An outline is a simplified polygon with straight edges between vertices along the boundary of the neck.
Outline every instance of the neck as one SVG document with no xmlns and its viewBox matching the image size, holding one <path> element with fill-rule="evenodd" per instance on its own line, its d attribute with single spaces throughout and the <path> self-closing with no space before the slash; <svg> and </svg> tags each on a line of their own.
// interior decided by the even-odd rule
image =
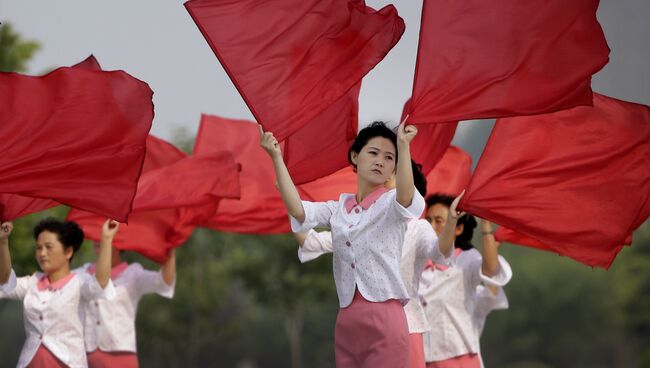
<svg viewBox="0 0 650 368">
<path fill-rule="evenodd" d="M 51 272 L 47 275 L 50 282 L 53 283 L 64 278 L 70 274 L 70 270 L 69 265 L 68 263 L 60 268 L 52 272 Z"/>
<path fill-rule="evenodd" d="M 357 203 L 361 203 L 361 201 L 371 193 L 382 186 L 381 184 L 374 184 L 362 179 L 360 176 L 358 179 L 358 188 L 356 197 Z"/>
</svg>

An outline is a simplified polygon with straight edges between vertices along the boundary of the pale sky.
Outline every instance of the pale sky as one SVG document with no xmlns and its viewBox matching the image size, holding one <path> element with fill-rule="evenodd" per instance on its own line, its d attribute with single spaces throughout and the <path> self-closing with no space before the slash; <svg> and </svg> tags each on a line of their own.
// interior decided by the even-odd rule
<svg viewBox="0 0 650 368">
<path fill-rule="evenodd" d="M 236 118 L 253 118 L 180 1 L 158 0 L 116 0 L 106 1 L 84 0 L 0 0 L 0 21 L 11 23 L 24 38 L 38 40 L 43 47 L 29 64 L 30 74 L 39 74 L 53 67 L 73 64 L 93 53 L 106 70 L 121 69 L 149 83 L 154 92 L 155 116 L 152 133 L 167 139 L 171 138 L 174 128 L 183 126 L 195 134 L 201 112 Z M 616 98 L 650 105 L 650 40 L 650 0 L 601 0 L 598 16 L 611 49 L 610 63 L 594 77 L 593 90 Z M 393 2 L 406 24 L 406 32 L 398 44 L 379 65 L 364 78 L 360 99 L 360 122 L 365 123 L 375 120 L 398 121 L 403 102 L 410 96 L 414 69 L 422 0 L 397 0 Z M 492 125 L 484 122 L 463 123 L 454 142 L 477 156 Z M 367 0 L 368 5 L 378 8 L 390 3 L 389 1 Z"/>
</svg>

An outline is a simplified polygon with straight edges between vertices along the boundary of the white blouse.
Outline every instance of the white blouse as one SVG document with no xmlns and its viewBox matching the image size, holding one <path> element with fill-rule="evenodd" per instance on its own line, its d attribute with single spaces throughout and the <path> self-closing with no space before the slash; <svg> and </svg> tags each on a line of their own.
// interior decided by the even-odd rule
<svg viewBox="0 0 650 368">
<path fill-rule="evenodd" d="M 333 271 L 340 307 L 344 308 L 351 304 L 356 288 L 365 299 L 372 302 L 381 302 L 391 299 L 399 299 L 404 305 L 409 301 L 409 295 L 402 280 L 399 267 L 406 228 L 409 220 L 419 218 L 425 207 L 425 201 L 415 189 L 411 205 L 406 209 L 397 202 L 395 188 L 383 194 L 365 210 L 361 205 L 356 205 L 349 213 L 344 206 L 349 197 L 354 199 L 354 194 L 341 194 L 339 201 L 317 202 L 302 201 L 306 219 L 301 225 L 295 218 L 291 217 L 292 232 L 306 232 L 315 227 L 322 227 L 332 230 L 333 250 Z"/>
<path fill-rule="evenodd" d="M 510 308 L 509 307 L 508 299 L 502 287 L 498 287 L 496 295 L 487 287 L 483 285 L 479 285 L 476 292 L 477 306 L 473 320 L 475 324 L 474 327 L 476 336 L 481 337 L 488 314 L 495 310 L 501 310 Z M 482 356 L 480 349 L 480 342 L 479 345 L 479 350 L 478 354 L 480 359 L 481 367 L 484 367 Z"/>
<path fill-rule="evenodd" d="M 479 353 L 479 332 L 476 326 L 482 326 L 480 320 L 485 318 L 485 314 L 481 312 L 485 310 L 485 304 L 493 302 L 477 294 L 478 287 L 482 282 L 488 285 L 502 287 L 508 283 L 512 276 L 512 271 L 508 263 L 503 257 L 499 256 L 499 269 L 496 275 L 489 277 L 482 273 L 482 257 L 479 251 L 474 249 L 462 252 L 451 260 L 451 266 L 444 270 L 433 268 L 425 270 L 421 278 L 419 293 L 426 314 L 431 326 L 431 331 L 424 334 L 425 360 L 429 362 L 444 360 L 471 353 Z"/>
<path fill-rule="evenodd" d="M 431 329 L 418 296 L 418 288 L 425 263 L 429 259 L 433 259 L 435 263 L 447 264 L 448 260 L 440 253 L 438 245 L 438 237 L 430 224 L 425 220 L 420 219 L 409 221 L 405 235 L 400 264 L 400 271 L 410 299 L 404 307 L 408 323 L 409 333 L 421 333 Z M 298 257 L 302 263 L 312 260 L 326 253 L 331 253 L 333 249 L 331 233 L 325 231 L 320 233 L 310 230 L 303 245 L 298 250 Z"/>
<path fill-rule="evenodd" d="M 172 298 L 175 290 L 175 280 L 170 286 L 165 282 L 161 272 L 145 270 L 139 263 L 132 263 L 116 277 L 112 279 L 115 290 L 115 296 L 109 300 L 103 299 L 97 299 L 89 300 L 85 305 L 85 317 L 84 328 L 85 348 L 87 352 L 92 352 L 98 349 L 105 352 L 136 352 L 136 343 L 135 320 L 138 304 L 142 296 L 146 294 L 156 293 L 166 298 Z M 86 264 L 76 272 L 83 275 L 92 264 Z"/>
<path fill-rule="evenodd" d="M 18 364 L 19 368 L 26 367 L 32 361 L 41 343 L 62 362 L 72 368 L 87 367 L 86 354 L 84 347 L 82 320 L 82 306 L 89 300 L 97 298 L 111 298 L 115 292 L 111 280 L 103 290 L 94 276 L 86 274 L 77 274 L 62 287 L 55 290 L 47 289 L 39 291 L 37 286 L 38 282 L 44 275 L 38 272 L 33 275 L 17 278 L 12 269 L 9 281 L 5 284 L 0 285 L 0 298 L 23 300 L 24 308 L 24 322 L 26 334 L 26 340 L 21 352 Z"/>
</svg>

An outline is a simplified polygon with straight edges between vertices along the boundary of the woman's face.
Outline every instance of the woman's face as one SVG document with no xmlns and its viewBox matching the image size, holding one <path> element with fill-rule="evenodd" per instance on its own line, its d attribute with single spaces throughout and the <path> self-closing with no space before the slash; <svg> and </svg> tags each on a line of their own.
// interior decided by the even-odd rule
<svg viewBox="0 0 650 368">
<path fill-rule="evenodd" d="M 425 218 L 432 226 L 439 237 L 446 224 L 449 213 L 449 207 L 439 203 L 436 203 L 428 208 L 426 212 Z M 454 236 L 460 235 L 463 231 L 464 225 L 461 224 L 456 227 Z"/>
<path fill-rule="evenodd" d="M 392 142 L 388 139 L 383 137 L 374 137 L 369 140 L 367 144 L 363 147 L 359 153 L 353 152 L 351 156 L 352 162 L 356 164 L 357 168 L 357 175 L 373 185 L 384 185 L 395 171 L 396 161 L 396 149 Z"/>
<path fill-rule="evenodd" d="M 436 203 L 428 208 L 426 213 L 425 218 L 431 224 L 435 231 L 439 237 L 446 223 L 449 211 L 449 208 L 439 203 Z"/>
<path fill-rule="evenodd" d="M 49 231 L 42 231 L 38 236 L 36 240 L 35 255 L 37 261 L 41 269 L 44 273 L 49 274 L 69 265 L 69 261 L 73 254 L 73 250 L 72 247 L 64 247 L 62 243 L 58 240 L 57 234 Z"/>
</svg>

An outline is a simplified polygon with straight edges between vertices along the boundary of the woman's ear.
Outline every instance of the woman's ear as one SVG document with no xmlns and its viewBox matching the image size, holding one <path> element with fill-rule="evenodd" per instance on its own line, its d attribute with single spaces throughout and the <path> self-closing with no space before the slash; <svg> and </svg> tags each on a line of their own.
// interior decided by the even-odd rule
<svg viewBox="0 0 650 368">
<path fill-rule="evenodd" d="M 64 248 L 64 254 L 68 261 L 70 261 L 74 253 L 74 250 L 72 246 L 68 246 Z"/>
<path fill-rule="evenodd" d="M 353 150 L 350 154 L 350 158 L 352 162 L 355 166 L 358 164 L 358 153 L 354 151 Z"/>
<path fill-rule="evenodd" d="M 455 232 L 455 236 L 458 236 L 463 233 L 464 229 L 464 224 L 460 224 L 456 226 Z"/>
</svg>

